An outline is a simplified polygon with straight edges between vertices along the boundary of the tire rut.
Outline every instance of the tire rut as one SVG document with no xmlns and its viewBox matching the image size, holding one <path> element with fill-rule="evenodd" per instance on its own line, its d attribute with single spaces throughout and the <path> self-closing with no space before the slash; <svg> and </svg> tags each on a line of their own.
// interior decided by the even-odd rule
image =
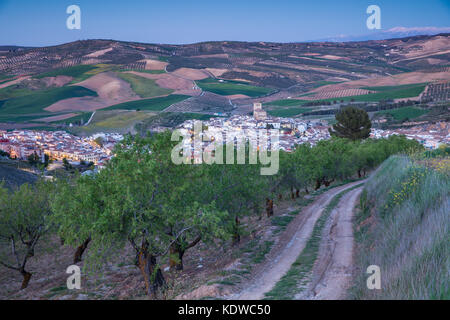
<svg viewBox="0 0 450 320">
<path fill-rule="evenodd" d="M 302 210 L 290 224 L 277 243 L 272 249 L 266 258 L 265 262 L 255 268 L 252 278 L 241 287 L 241 291 L 225 298 L 229 299 L 256 300 L 264 298 L 264 294 L 270 291 L 281 278 L 290 268 L 304 248 L 312 233 L 315 223 L 334 196 L 347 189 L 361 183 L 361 181 L 357 181 L 342 186 L 336 187 L 322 194 L 311 204 Z"/>
</svg>

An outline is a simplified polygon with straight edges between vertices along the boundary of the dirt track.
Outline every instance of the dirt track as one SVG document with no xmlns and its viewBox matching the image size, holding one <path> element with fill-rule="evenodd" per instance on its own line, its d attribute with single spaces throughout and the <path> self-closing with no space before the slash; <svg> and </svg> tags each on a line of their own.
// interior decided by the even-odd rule
<svg viewBox="0 0 450 320">
<path fill-rule="evenodd" d="M 310 205 L 301 211 L 293 221 L 291 222 L 278 243 L 271 251 L 267 257 L 266 262 L 256 268 L 253 278 L 241 287 L 241 291 L 228 297 L 231 299 L 256 300 L 264 298 L 264 294 L 272 289 L 273 287 L 290 268 L 304 248 L 311 234 L 317 219 L 321 216 L 322 212 L 334 196 L 346 189 L 361 183 L 361 181 L 357 181 L 346 185 L 334 188 L 322 194 Z M 345 195 L 339 204 L 339 208 L 343 205 L 352 212 L 354 202 L 349 202 Z M 355 191 L 352 191 L 348 193 L 355 196 Z M 349 212 L 345 211 L 347 217 Z"/>
<path fill-rule="evenodd" d="M 330 300 L 345 299 L 347 290 L 350 284 L 353 263 L 352 256 L 354 243 L 353 242 L 352 218 L 355 206 L 362 189 L 362 187 L 350 191 L 342 197 L 337 207 L 331 213 L 323 232 L 318 258 L 312 271 L 312 280 L 307 290 L 302 294 L 297 295 L 295 299 L 313 299 Z"/>
</svg>

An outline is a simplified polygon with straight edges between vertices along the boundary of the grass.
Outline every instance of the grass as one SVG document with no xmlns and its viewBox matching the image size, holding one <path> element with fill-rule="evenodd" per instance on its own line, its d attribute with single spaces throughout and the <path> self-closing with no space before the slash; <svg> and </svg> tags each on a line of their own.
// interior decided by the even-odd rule
<svg viewBox="0 0 450 320">
<path fill-rule="evenodd" d="M 401 108 L 389 110 L 379 112 L 376 114 L 388 114 L 390 115 L 395 119 L 393 120 L 402 121 L 416 118 L 429 112 L 429 110 L 426 110 L 415 107 L 405 107 Z"/>
<path fill-rule="evenodd" d="M 173 90 L 159 87 L 153 79 L 148 79 L 134 74 L 128 73 L 117 73 L 118 77 L 119 77 L 129 83 L 133 91 L 141 97 L 146 98 L 160 96 L 167 95 L 173 92 Z"/>
<path fill-rule="evenodd" d="M 91 96 L 97 96 L 97 93 L 89 89 L 79 86 L 69 86 L 65 87 L 56 88 L 40 91 L 25 95 L 9 99 L 0 104 L 0 111 L 1 113 L 0 118 L 4 121 L 9 118 L 20 115 L 29 115 L 35 113 L 49 113 L 43 109 L 60 100 L 76 97 Z"/>
<path fill-rule="evenodd" d="M 264 241 L 264 242 L 258 249 L 258 250 L 253 253 L 250 257 L 250 259 L 253 264 L 257 264 L 262 262 L 265 258 L 265 257 L 270 251 L 274 243 L 274 241 Z"/>
<path fill-rule="evenodd" d="M 202 90 L 207 91 L 221 95 L 230 95 L 241 94 L 246 95 L 250 97 L 256 97 L 265 95 L 274 91 L 268 88 L 253 86 L 242 82 L 227 80 L 222 80 L 222 82 L 216 79 L 209 78 L 202 80 L 196 81 L 197 84 Z"/>
<path fill-rule="evenodd" d="M 288 108 L 284 109 L 279 109 L 271 110 L 267 110 L 268 114 L 275 117 L 291 117 L 308 112 L 312 110 L 312 108 Z"/>
<path fill-rule="evenodd" d="M 286 215 L 282 216 L 276 216 L 272 218 L 271 222 L 273 226 L 276 226 L 281 227 L 282 230 L 286 229 L 286 228 L 289 224 L 294 218 L 294 216 L 292 215 Z"/>
<path fill-rule="evenodd" d="M 185 95 L 168 95 L 170 96 L 153 98 L 127 102 L 111 106 L 107 108 L 103 109 L 104 110 L 122 109 L 127 110 L 142 110 L 157 111 L 161 111 L 173 104 L 184 100 L 190 97 Z"/>
<path fill-rule="evenodd" d="M 450 296 L 448 284 L 448 272 L 450 265 L 448 247 L 450 212 L 450 166 L 427 167 L 422 160 L 404 156 L 393 156 L 384 162 L 376 174 L 369 179 L 361 196 L 360 209 L 356 215 L 354 225 L 357 246 L 355 255 L 357 271 L 349 296 L 353 299 L 443 299 L 448 300 Z M 367 279 L 366 268 L 370 265 L 378 265 L 381 271 L 381 290 L 368 290 L 366 284 Z M 444 162 L 449 160 L 448 155 L 438 160 Z"/>
<path fill-rule="evenodd" d="M 312 233 L 303 250 L 289 270 L 276 284 L 270 291 L 265 294 L 265 299 L 284 300 L 293 299 L 297 293 L 301 292 L 301 287 L 306 285 L 309 281 L 308 277 L 318 256 L 319 248 L 323 229 L 328 218 L 332 211 L 338 204 L 342 196 L 352 190 L 361 186 L 363 184 L 359 184 L 341 192 L 335 196 L 333 198 L 324 210 L 322 214 L 315 224 Z"/>
</svg>

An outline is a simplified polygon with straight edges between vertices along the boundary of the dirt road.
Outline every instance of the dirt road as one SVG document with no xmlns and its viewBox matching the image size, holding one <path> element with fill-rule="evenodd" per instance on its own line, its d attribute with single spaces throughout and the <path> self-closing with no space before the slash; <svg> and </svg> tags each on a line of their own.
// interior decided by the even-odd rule
<svg viewBox="0 0 450 320">
<path fill-rule="evenodd" d="M 338 205 L 331 213 L 322 234 L 322 238 L 318 258 L 315 263 L 312 272 L 312 279 L 307 290 L 295 297 L 297 299 L 314 299 L 329 300 L 344 299 L 346 295 L 346 291 L 350 285 L 353 264 L 352 257 L 353 248 L 354 244 L 353 239 L 352 216 L 360 194 L 362 190 L 362 187 L 350 191 L 343 196 Z"/>
<path fill-rule="evenodd" d="M 346 185 L 334 188 L 322 194 L 310 205 L 302 210 L 290 224 L 275 247 L 271 251 L 268 255 L 265 263 L 257 267 L 251 280 L 242 286 L 241 291 L 228 297 L 232 299 L 255 300 L 264 298 L 264 294 L 272 289 L 273 287 L 290 268 L 305 246 L 307 241 L 311 235 L 312 231 L 317 220 L 333 197 L 342 191 L 361 183 L 361 181 L 357 181 Z M 344 204 L 349 198 L 345 197 L 341 200 L 340 204 Z M 356 195 L 352 190 L 349 194 Z M 354 208 L 349 202 L 348 207 Z"/>
</svg>

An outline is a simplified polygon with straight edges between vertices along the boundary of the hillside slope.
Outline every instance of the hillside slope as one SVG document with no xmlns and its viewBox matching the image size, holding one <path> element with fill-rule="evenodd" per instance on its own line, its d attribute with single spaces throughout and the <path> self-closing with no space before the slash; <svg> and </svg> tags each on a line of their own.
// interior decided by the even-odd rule
<svg viewBox="0 0 450 320">
<path fill-rule="evenodd" d="M 450 267 L 448 249 L 450 210 L 450 158 L 412 160 L 405 156 L 394 156 L 385 161 L 378 172 L 367 181 L 360 201 L 361 209 L 357 215 L 355 223 L 355 237 L 358 244 L 356 254 L 357 271 L 355 273 L 355 282 L 350 294 L 351 299 L 449 299 L 450 295 L 448 278 Z M 380 267 L 381 277 L 381 289 L 368 290 L 366 283 L 368 276 L 366 270 L 369 265 L 376 265 Z"/>
</svg>

